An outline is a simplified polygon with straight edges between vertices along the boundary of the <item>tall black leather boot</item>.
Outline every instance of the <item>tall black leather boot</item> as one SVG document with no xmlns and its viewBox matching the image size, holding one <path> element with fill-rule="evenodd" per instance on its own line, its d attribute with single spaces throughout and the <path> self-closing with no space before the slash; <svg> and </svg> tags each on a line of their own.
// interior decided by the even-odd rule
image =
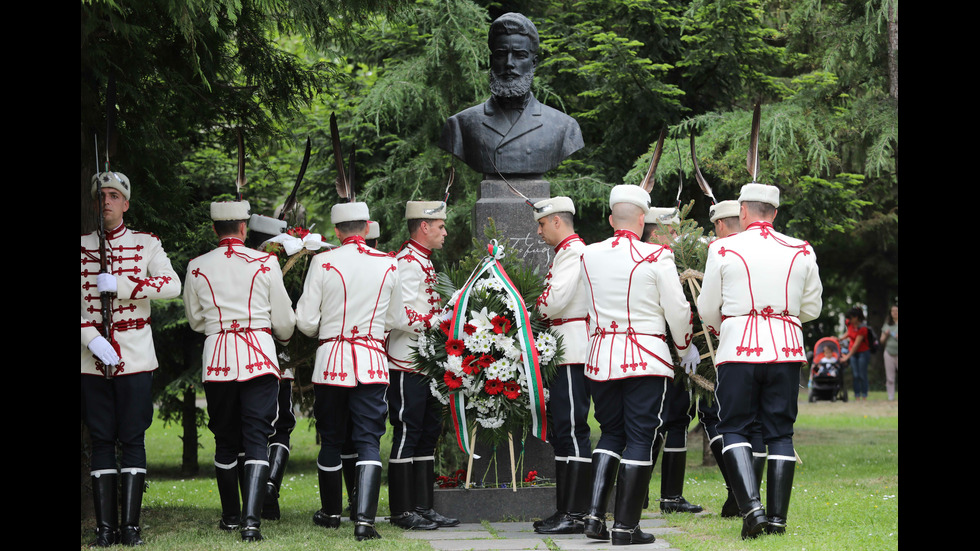
<svg viewBox="0 0 980 551">
<path fill-rule="evenodd" d="M 119 540 L 124 545 L 132 546 L 141 545 L 145 543 L 140 536 L 140 513 L 145 481 L 145 471 L 125 470 L 121 471 L 120 477 L 122 493 L 121 522 Z"/>
<path fill-rule="evenodd" d="M 321 507 L 313 516 L 313 524 L 327 528 L 339 528 L 341 522 L 342 504 L 342 469 L 324 470 L 318 464 L 318 482 Z"/>
<path fill-rule="evenodd" d="M 587 461 L 569 461 L 569 467 L 565 475 L 566 487 L 565 496 L 568 512 L 578 523 L 582 523 L 590 505 L 592 486 L 592 471 L 591 458 Z"/>
<path fill-rule="evenodd" d="M 562 469 L 558 497 L 556 501 L 557 513 L 539 526 L 535 528 L 535 532 L 542 534 L 575 534 L 584 532 L 583 519 L 588 508 L 591 489 L 591 464 L 569 459 Z"/>
<path fill-rule="evenodd" d="M 759 488 L 753 466 L 753 460 L 751 448 L 747 446 L 736 446 L 725 451 L 724 456 L 731 480 L 733 492 L 738 503 L 743 520 L 741 535 L 742 539 L 754 538 L 763 533 L 768 525 L 765 511 L 761 503 Z"/>
<path fill-rule="evenodd" d="M 731 484 L 729 474 L 722 455 L 723 439 L 719 437 L 711 441 L 710 446 L 711 453 L 714 457 L 725 482 L 727 493 L 726 500 L 722 506 L 720 516 L 724 518 L 734 518 L 740 516 L 737 502 L 731 489 Z"/>
<path fill-rule="evenodd" d="M 358 457 L 358 453 L 346 454 L 342 453 L 341 458 L 342 462 L 343 476 L 344 483 L 347 493 L 347 511 L 350 519 L 353 523 L 355 519 L 355 509 L 354 504 L 356 501 L 357 488 L 356 481 L 356 464 Z"/>
<path fill-rule="evenodd" d="M 458 518 L 446 517 L 433 509 L 434 499 L 435 474 L 434 469 L 434 458 L 423 459 L 415 458 L 412 464 L 412 470 L 415 487 L 414 495 L 415 511 L 425 519 L 435 524 L 439 527 L 449 527 L 458 525 L 460 522 Z"/>
<path fill-rule="evenodd" d="M 286 446 L 279 444 L 270 445 L 269 452 L 269 462 L 270 466 L 269 479 L 266 484 L 266 492 L 263 505 L 261 518 L 271 520 L 279 520 L 281 517 L 281 513 L 278 500 L 280 490 L 289 456 L 289 450 Z"/>
<path fill-rule="evenodd" d="M 646 496 L 652 474 L 653 465 L 637 465 L 628 463 L 620 465 L 616 499 L 615 522 L 610 532 L 612 545 L 648 544 L 655 542 L 655 536 L 641 531 L 639 527 L 639 522 L 643 508 L 643 501 Z"/>
<path fill-rule="evenodd" d="M 752 459 L 753 471 L 755 475 L 756 485 L 756 491 L 761 493 L 761 487 L 763 479 L 763 476 L 766 470 L 767 456 L 765 455 L 759 455 L 753 454 Z"/>
<path fill-rule="evenodd" d="M 241 523 L 241 504 L 239 492 L 239 482 L 238 467 L 222 468 L 216 465 L 215 469 L 216 479 L 221 507 L 221 518 L 218 526 L 220 530 L 233 531 L 239 530 Z"/>
<path fill-rule="evenodd" d="M 660 509 L 662 513 L 674 513 L 678 512 L 691 513 L 697 513 L 704 510 L 701 506 L 689 503 L 682 495 L 683 486 L 686 469 L 686 461 L 687 451 L 664 451 L 662 455 L 662 461 L 661 496 Z"/>
<path fill-rule="evenodd" d="M 605 521 L 609 493 L 616 479 L 620 462 L 619 458 L 606 453 L 594 453 L 592 457 L 592 482 L 589 506 L 585 516 L 584 529 L 586 536 L 593 539 L 608 540 L 609 536 Z"/>
<path fill-rule="evenodd" d="M 265 490 L 270 468 L 267 462 L 250 461 L 245 464 L 245 483 L 243 495 L 243 510 L 241 539 L 246 542 L 261 541 L 263 538 L 260 532 L 261 514 L 266 492 Z"/>
<path fill-rule="evenodd" d="M 389 503 L 391 513 L 390 518 L 390 523 L 406 530 L 433 530 L 439 527 L 436 523 L 426 519 L 416 512 L 414 504 L 415 482 L 413 478 L 413 462 L 394 462 L 390 460 L 388 466 L 388 481 Z"/>
<path fill-rule="evenodd" d="M 768 465 L 767 499 L 768 521 L 767 534 L 784 534 L 786 527 L 787 514 L 790 500 L 795 469 L 795 461 L 789 460 L 769 460 Z"/>
<path fill-rule="evenodd" d="M 108 547 L 118 542 L 118 474 L 113 470 L 112 472 L 97 472 L 91 475 L 96 519 L 95 539 L 89 547 Z"/>
<path fill-rule="evenodd" d="M 546 529 L 551 527 L 560 521 L 563 513 L 566 512 L 562 508 L 565 502 L 565 474 L 567 467 L 567 460 L 555 460 L 556 505 L 556 512 L 547 518 L 533 522 L 532 525 L 536 530 L 543 527 Z"/>
<path fill-rule="evenodd" d="M 378 506 L 382 468 L 380 464 L 366 463 L 357 464 L 357 479 L 358 493 L 355 505 L 355 517 L 354 536 L 357 541 L 362 541 L 366 539 L 381 539 L 374 526 Z"/>
</svg>

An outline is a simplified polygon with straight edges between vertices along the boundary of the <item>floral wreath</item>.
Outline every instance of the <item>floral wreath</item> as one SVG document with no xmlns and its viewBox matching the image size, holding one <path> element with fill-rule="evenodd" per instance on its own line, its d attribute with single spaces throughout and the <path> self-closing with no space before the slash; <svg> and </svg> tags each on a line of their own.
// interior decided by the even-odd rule
<svg viewBox="0 0 980 551">
<path fill-rule="evenodd" d="M 554 376 L 563 354 L 561 338 L 552 333 L 536 309 L 528 310 L 522 289 L 540 291 L 544 281 L 535 273 L 521 270 L 520 286 L 514 284 L 500 261 L 504 256 L 502 248 L 494 241 L 488 245 L 488 254 L 449 301 L 440 322 L 419 336 L 414 354 L 415 365 L 429 378 L 431 393 L 444 404 L 449 405 L 458 446 L 467 454 L 472 453 L 467 414 L 488 434 L 488 442 L 495 443 L 506 440 L 507 434 L 519 433 L 529 424 L 532 434 L 543 440 L 547 437 L 546 403 L 548 398 L 546 382 Z M 442 277 L 445 289 L 450 292 L 454 290 L 446 277 Z"/>
</svg>

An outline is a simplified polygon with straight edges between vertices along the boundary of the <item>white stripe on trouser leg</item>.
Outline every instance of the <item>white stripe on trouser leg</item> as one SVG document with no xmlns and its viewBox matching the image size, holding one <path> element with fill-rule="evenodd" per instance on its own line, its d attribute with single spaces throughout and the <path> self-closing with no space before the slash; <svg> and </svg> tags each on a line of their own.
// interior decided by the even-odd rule
<svg viewBox="0 0 980 551">
<path fill-rule="evenodd" d="M 408 429 L 403 419 L 405 404 L 404 383 L 405 379 L 405 375 L 403 372 L 399 378 L 399 388 L 400 406 L 398 414 L 398 419 L 401 424 L 402 437 L 397 449 L 397 453 L 393 455 L 397 458 L 401 458 L 407 435 Z"/>
<path fill-rule="evenodd" d="M 747 442 L 741 442 L 732 444 L 723 447 L 722 452 L 723 453 L 724 453 L 730 449 L 732 449 L 738 447 L 750 447 L 751 449 L 751 444 Z"/>
<path fill-rule="evenodd" d="M 656 440 L 659 429 L 663 424 L 663 418 L 662 414 L 665 403 L 665 399 L 667 390 L 667 385 L 663 384 L 663 391 L 660 400 L 660 408 L 657 414 L 658 423 L 656 427 L 653 427 L 654 436 L 648 454 L 649 460 L 649 464 L 653 464 L 654 457 L 653 456 L 653 449 L 656 443 Z M 664 439 L 666 442 L 666 435 L 664 435 Z"/>
<path fill-rule="evenodd" d="M 769 461 L 788 461 L 795 462 L 796 458 L 794 457 L 778 455 L 769 455 L 768 458 Z"/>
<path fill-rule="evenodd" d="M 581 454 L 576 436 L 575 413 L 575 403 L 572 380 L 571 364 L 565 365 L 568 395 L 570 427 L 570 435 L 574 450 L 574 456 L 580 456 Z"/>
</svg>

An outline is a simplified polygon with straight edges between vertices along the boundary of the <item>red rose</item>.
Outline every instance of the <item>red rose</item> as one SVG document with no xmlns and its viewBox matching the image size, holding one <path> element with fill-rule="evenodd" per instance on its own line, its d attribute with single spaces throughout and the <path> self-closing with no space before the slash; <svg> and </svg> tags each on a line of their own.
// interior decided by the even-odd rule
<svg viewBox="0 0 980 551">
<path fill-rule="evenodd" d="M 528 482 L 528 483 L 532 482 L 536 479 L 537 475 L 538 474 L 536 470 L 534 471 L 529 471 L 527 475 L 524 480 L 524 482 Z"/>
<path fill-rule="evenodd" d="M 444 375 L 444 380 L 449 389 L 453 390 L 462 387 L 462 379 L 453 374 L 451 371 L 446 371 Z"/>
<path fill-rule="evenodd" d="M 464 352 L 465 348 L 463 341 L 461 340 L 449 338 L 445 344 L 446 351 L 448 355 L 456 356 L 460 356 Z"/>
<path fill-rule="evenodd" d="M 511 321 L 504 316 L 498 315 L 491 320 L 495 334 L 505 334 L 510 331 L 511 327 Z"/>
<path fill-rule="evenodd" d="M 495 395 L 500 393 L 504 389 L 504 385 L 498 378 L 487 380 L 485 384 L 484 389 L 489 395 Z"/>
</svg>

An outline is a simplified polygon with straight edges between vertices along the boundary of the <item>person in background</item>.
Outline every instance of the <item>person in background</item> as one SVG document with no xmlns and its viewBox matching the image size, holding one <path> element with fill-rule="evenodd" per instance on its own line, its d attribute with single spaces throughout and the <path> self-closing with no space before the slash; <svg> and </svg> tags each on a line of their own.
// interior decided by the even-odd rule
<svg viewBox="0 0 980 551">
<path fill-rule="evenodd" d="M 895 379 L 898 369 L 898 305 L 894 304 L 891 308 L 884 324 L 881 330 L 880 342 L 884 347 L 883 357 L 886 375 L 886 388 L 889 402 L 895 399 Z"/>
<path fill-rule="evenodd" d="M 845 315 L 845 323 L 847 327 L 847 332 L 838 338 L 843 339 L 849 339 L 849 351 L 841 357 L 841 363 L 850 361 L 853 379 L 855 401 L 867 400 L 868 388 L 868 366 L 871 354 L 869 348 L 868 331 L 863 310 L 859 307 L 853 307 Z"/>
</svg>

